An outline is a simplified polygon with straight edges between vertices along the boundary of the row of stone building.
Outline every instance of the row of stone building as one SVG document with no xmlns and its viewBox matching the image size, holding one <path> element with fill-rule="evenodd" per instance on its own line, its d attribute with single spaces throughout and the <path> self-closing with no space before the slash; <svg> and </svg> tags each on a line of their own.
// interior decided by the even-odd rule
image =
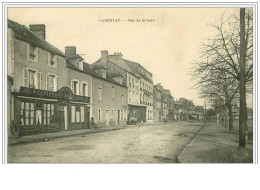
<svg viewBox="0 0 260 190">
<path fill-rule="evenodd" d="M 7 87 L 8 129 L 19 128 L 22 134 L 38 133 L 45 132 L 90 128 L 93 123 L 97 126 L 119 125 L 158 121 L 165 119 L 185 119 L 193 114 L 187 114 L 187 105 L 182 103 L 182 99 L 175 102 L 169 90 L 165 90 L 160 84 L 153 85 L 152 73 L 147 70 L 139 63 L 124 59 L 122 53 L 115 53 L 110 56 L 106 50 L 102 51 L 99 59 L 92 64 L 86 63 L 83 57 L 76 51 L 76 47 L 72 46 L 65 47 L 65 53 L 59 50 L 45 40 L 46 33 L 45 29 L 45 25 L 30 25 L 29 28 L 8 19 L 7 42 L 7 49 L 8 53 L 7 57 L 8 73 Z"/>
<path fill-rule="evenodd" d="M 155 121 L 182 120 L 201 120 L 205 118 L 204 116 L 205 114 L 205 110 L 203 106 L 195 106 L 192 100 L 188 100 L 184 98 L 181 98 L 177 100 L 174 100 L 174 98 L 171 94 L 170 90 L 166 89 L 164 89 L 162 85 L 160 83 L 155 85 L 154 86 L 154 91 L 153 95 L 154 99 L 154 119 Z"/>
</svg>

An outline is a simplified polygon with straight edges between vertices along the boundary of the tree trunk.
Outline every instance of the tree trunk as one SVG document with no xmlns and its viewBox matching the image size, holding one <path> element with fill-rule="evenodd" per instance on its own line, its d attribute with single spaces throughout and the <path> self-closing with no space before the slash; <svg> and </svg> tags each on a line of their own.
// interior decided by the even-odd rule
<svg viewBox="0 0 260 190">
<path fill-rule="evenodd" d="M 247 120 L 247 116 L 246 97 L 246 78 L 245 73 L 246 53 L 246 49 L 245 30 L 245 8 L 240 8 L 240 60 L 239 64 L 240 68 L 240 78 L 239 76 L 240 82 L 240 103 L 239 122 L 239 147 L 246 147 L 246 138 Z"/>
<path fill-rule="evenodd" d="M 224 125 L 226 129 L 227 127 L 227 109 L 225 105 L 224 116 L 224 123 L 225 121 Z"/>
<path fill-rule="evenodd" d="M 229 114 L 229 132 L 231 133 L 233 130 L 233 118 L 232 109 L 232 105 L 230 104 L 228 104 Z"/>
</svg>

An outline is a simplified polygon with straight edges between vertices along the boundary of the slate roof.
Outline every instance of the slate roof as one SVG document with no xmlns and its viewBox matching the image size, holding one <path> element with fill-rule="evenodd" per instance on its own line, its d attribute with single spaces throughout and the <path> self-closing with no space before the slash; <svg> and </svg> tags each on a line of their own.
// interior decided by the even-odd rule
<svg viewBox="0 0 260 190">
<path fill-rule="evenodd" d="M 76 54 L 72 55 L 66 55 L 68 59 L 77 59 L 84 60 L 80 55 Z"/>
<path fill-rule="evenodd" d="M 113 80 L 113 79 L 110 74 L 107 73 L 106 78 L 104 78 L 98 75 L 98 73 L 94 71 L 90 64 L 89 64 L 85 62 L 83 62 L 83 70 L 81 70 L 75 66 L 67 59 L 66 62 L 67 67 L 80 72 L 90 75 L 93 77 L 98 78 L 102 80 L 104 80 L 112 83 L 126 88 L 126 86 L 119 84 L 117 81 Z"/>
<path fill-rule="evenodd" d="M 135 75 L 135 76 L 140 78 L 138 75 L 133 72 L 132 71 L 132 70 L 125 62 L 117 61 L 109 59 L 108 58 L 108 63 L 111 63 L 119 66 L 120 67 L 133 75 Z M 93 67 L 97 65 L 101 65 L 101 59 L 100 57 L 97 61 L 92 64 Z"/>
<path fill-rule="evenodd" d="M 63 57 L 65 57 L 65 54 L 61 51 L 46 41 L 41 39 L 35 35 L 27 27 L 23 25 L 21 25 L 13 21 L 8 19 L 8 27 L 12 29 L 13 29 L 14 34 L 15 38 L 26 42 L 34 45 L 51 52 L 57 55 L 59 55 Z"/>
<path fill-rule="evenodd" d="M 138 74 L 138 69 L 137 71 L 138 67 L 138 63 L 124 59 L 123 59 L 128 66 L 131 70 L 133 73 Z"/>
</svg>

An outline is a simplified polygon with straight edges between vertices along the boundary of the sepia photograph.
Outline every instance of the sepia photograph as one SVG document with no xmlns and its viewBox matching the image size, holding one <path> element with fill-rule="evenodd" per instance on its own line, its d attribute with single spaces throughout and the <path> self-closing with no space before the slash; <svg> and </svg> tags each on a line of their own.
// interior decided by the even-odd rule
<svg viewBox="0 0 260 190">
<path fill-rule="evenodd" d="M 251 5 L 184 7 L 177 6 L 159 7 L 112 7 L 60 6 L 10 6 L 6 8 L 6 17 L 4 21 L 6 29 L 6 75 L 6 125 L 4 131 L 6 135 L 7 157 L 6 163 L 36 163 L 121 164 L 142 164 L 243 163 L 254 163 L 255 142 L 256 138 L 254 118 L 255 69 L 255 7 Z"/>
</svg>

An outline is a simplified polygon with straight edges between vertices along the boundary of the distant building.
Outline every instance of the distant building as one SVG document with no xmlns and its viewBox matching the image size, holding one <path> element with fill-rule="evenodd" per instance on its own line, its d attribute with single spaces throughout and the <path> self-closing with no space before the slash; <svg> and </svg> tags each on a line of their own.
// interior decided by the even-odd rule
<svg viewBox="0 0 260 190">
<path fill-rule="evenodd" d="M 153 115 L 154 121 L 161 121 L 162 119 L 162 100 L 161 93 L 160 89 L 156 86 L 154 84 L 153 91 Z"/>
<path fill-rule="evenodd" d="M 196 106 L 195 109 L 195 113 L 198 117 L 199 120 L 203 120 L 204 118 L 204 113 L 205 115 L 204 111 L 204 107 L 202 106 Z"/>
<path fill-rule="evenodd" d="M 177 119 L 177 113 L 175 109 L 174 108 L 174 99 L 169 89 L 164 89 L 162 85 L 159 83 L 153 86 L 160 90 L 161 94 L 161 106 L 162 114 L 161 116 L 163 120 L 170 120 Z"/>
</svg>

